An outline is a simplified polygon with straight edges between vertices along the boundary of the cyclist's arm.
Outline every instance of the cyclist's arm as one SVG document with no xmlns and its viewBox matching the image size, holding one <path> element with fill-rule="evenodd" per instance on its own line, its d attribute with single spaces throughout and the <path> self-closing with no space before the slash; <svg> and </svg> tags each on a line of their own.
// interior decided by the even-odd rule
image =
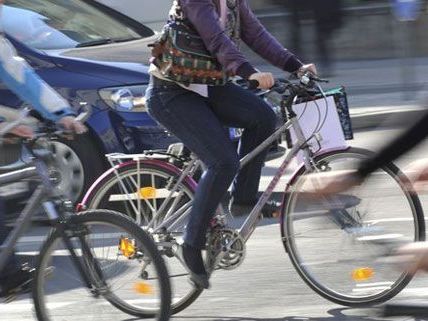
<svg viewBox="0 0 428 321">
<path fill-rule="evenodd" d="M 394 160 L 407 152 L 428 136 L 428 112 L 421 118 L 415 124 L 387 145 L 378 153 L 374 156 L 361 164 L 358 170 L 359 174 L 364 178 L 379 168 Z"/>
<path fill-rule="evenodd" d="M 67 102 L 60 95 L 38 76 L 30 66 L 22 58 L 18 56 L 14 47 L 3 35 L 0 35 L 0 78 L 10 90 L 12 90 L 16 95 L 29 104 L 45 118 L 53 121 L 57 121 L 65 116 L 71 115 L 75 115 Z"/>
</svg>

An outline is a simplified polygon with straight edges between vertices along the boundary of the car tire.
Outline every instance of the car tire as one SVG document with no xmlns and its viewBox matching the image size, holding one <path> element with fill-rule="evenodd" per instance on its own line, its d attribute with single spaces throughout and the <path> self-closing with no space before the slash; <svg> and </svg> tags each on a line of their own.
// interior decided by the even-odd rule
<svg viewBox="0 0 428 321">
<path fill-rule="evenodd" d="M 55 158 L 55 165 L 50 168 L 51 172 L 51 177 L 57 178 L 56 184 L 60 186 L 68 197 L 75 203 L 79 201 L 84 193 L 98 176 L 106 169 L 103 153 L 99 149 L 90 134 L 77 136 L 72 140 L 61 140 L 53 142 L 53 151 Z"/>
</svg>

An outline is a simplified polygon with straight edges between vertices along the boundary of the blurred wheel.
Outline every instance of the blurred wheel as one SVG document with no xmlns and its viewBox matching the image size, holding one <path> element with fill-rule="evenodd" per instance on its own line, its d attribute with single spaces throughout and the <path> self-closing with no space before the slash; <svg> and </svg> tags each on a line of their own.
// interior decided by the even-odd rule
<svg viewBox="0 0 428 321">
<path fill-rule="evenodd" d="M 311 192 L 307 192 L 312 181 L 305 179 L 306 170 L 304 166 L 291 182 L 290 193 L 285 195 L 281 218 L 282 238 L 285 247 L 296 270 L 306 283 L 316 292 L 325 298 L 335 303 L 347 306 L 365 306 L 385 302 L 399 293 L 411 279 L 411 275 L 403 272 L 393 264 L 384 260 L 378 260 L 398 244 L 425 241 L 425 224 L 423 212 L 419 199 L 414 190 L 407 188 L 411 184 L 405 175 L 391 162 L 373 173 L 361 184 L 342 193 L 329 198 L 316 196 Z M 372 157 L 373 153 L 362 149 L 350 148 L 345 151 L 326 153 L 314 158 L 316 169 L 322 172 L 353 169 L 357 167 L 362 160 Z"/>
</svg>

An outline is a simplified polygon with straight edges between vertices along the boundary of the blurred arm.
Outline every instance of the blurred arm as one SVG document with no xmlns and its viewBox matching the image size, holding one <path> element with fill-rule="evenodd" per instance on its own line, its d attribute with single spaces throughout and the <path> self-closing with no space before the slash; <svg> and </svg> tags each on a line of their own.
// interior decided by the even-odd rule
<svg viewBox="0 0 428 321">
<path fill-rule="evenodd" d="M 4 36 L 0 35 L 0 78 L 10 90 L 12 90 L 16 95 L 29 104 L 45 118 L 56 121 L 65 116 L 75 114 L 72 110 L 67 102 L 60 95 L 38 76 L 30 66 L 22 58 L 18 56 L 13 46 Z"/>
<path fill-rule="evenodd" d="M 428 136 L 428 112 L 422 118 L 417 121 L 414 125 L 399 136 L 386 146 L 381 149 L 382 150 L 372 158 L 362 163 L 358 170 L 359 174 L 364 178 L 379 168 L 392 161 L 404 154 L 414 147 Z"/>
</svg>

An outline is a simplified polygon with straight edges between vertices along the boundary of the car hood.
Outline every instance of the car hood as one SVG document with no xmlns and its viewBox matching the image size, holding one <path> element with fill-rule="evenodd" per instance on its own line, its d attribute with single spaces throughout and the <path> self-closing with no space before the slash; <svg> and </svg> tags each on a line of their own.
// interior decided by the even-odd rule
<svg viewBox="0 0 428 321">
<path fill-rule="evenodd" d="M 52 61 L 62 68 L 95 76 L 106 78 L 127 84 L 139 82 L 148 80 L 148 67 L 150 55 L 150 49 L 147 45 L 154 42 L 157 38 L 157 34 L 151 37 L 133 41 L 88 47 L 67 49 L 63 50 L 49 50 L 44 53 L 49 55 Z"/>
</svg>

